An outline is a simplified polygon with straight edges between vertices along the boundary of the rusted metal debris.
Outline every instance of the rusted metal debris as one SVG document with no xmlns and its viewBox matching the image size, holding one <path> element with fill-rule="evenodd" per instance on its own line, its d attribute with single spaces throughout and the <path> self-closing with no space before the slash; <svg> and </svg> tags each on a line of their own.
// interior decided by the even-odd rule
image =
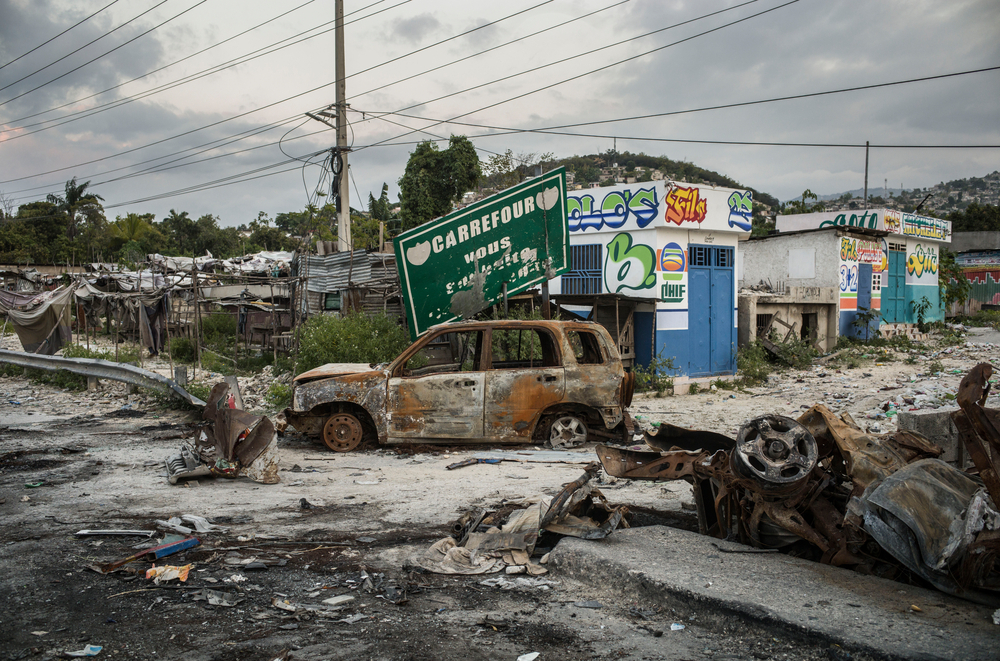
<svg viewBox="0 0 1000 661">
<path fill-rule="evenodd" d="M 202 418 L 209 423 L 197 429 L 194 442 L 183 447 L 180 453 L 166 458 L 170 484 L 202 476 L 214 476 L 232 478 L 243 476 L 265 484 L 273 484 L 279 481 L 278 469 L 277 432 L 269 418 L 248 413 L 236 407 L 241 400 L 238 391 L 227 382 L 220 382 L 213 387 Z"/>
<path fill-rule="evenodd" d="M 759 416 L 743 425 L 736 440 L 717 434 L 669 426 L 646 439 L 653 452 L 598 444 L 597 453 L 605 471 L 614 477 L 650 480 L 682 479 L 692 484 L 701 533 L 762 548 L 781 549 L 796 555 L 874 575 L 901 578 L 916 576 L 946 592 L 991 605 L 1000 605 L 1000 514 L 996 505 L 1000 497 L 1000 411 L 984 408 L 993 367 L 985 363 L 971 370 L 960 385 L 958 400 L 961 410 L 951 414 L 976 467 L 967 472 L 939 460 L 943 448 L 912 430 L 877 435 L 862 431 L 848 415 L 838 416 L 823 405 L 815 405 L 796 420 L 778 415 Z"/>
<path fill-rule="evenodd" d="M 470 574 L 493 573 L 507 569 L 508 573 L 544 574 L 548 570 L 531 560 L 541 532 L 590 539 L 602 539 L 624 524 L 623 518 L 627 513 L 626 506 L 611 506 L 602 493 L 590 484 L 591 479 L 599 473 L 600 465 L 592 461 L 578 479 L 566 484 L 555 497 L 538 496 L 509 503 L 514 509 L 492 513 L 482 510 L 468 512 L 453 523 L 451 536 L 438 541 L 422 554 L 411 559 L 412 566 L 429 572 L 451 574 Z"/>
</svg>

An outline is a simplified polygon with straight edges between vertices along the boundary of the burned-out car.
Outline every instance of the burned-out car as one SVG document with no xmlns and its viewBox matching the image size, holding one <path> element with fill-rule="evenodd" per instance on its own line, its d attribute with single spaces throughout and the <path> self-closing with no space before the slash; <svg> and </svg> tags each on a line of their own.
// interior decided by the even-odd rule
<svg viewBox="0 0 1000 661">
<path fill-rule="evenodd" d="M 300 432 L 319 437 L 334 451 L 350 451 L 366 439 L 377 439 L 380 444 L 420 443 L 527 443 L 548 441 L 554 446 L 574 446 L 593 438 L 622 442 L 632 427 L 627 411 L 634 390 L 634 375 L 624 371 L 616 343 L 602 325 L 581 321 L 502 321 L 450 323 L 434 327 L 387 365 L 329 364 L 298 375 L 293 382 L 292 406 L 284 411 L 285 421 Z"/>
</svg>

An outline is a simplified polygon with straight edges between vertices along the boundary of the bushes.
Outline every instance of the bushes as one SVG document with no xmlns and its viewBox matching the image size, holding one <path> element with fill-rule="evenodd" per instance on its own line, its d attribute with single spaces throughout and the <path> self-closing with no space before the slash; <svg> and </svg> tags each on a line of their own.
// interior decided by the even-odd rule
<svg viewBox="0 0 1000 661">
<path fill-rule="evenodd" d="M 311 317 L 301 329 L 298 371 L 303 372 L 327 363 L 379 363 L 391 361 L 410 344 L 408 335 L 398 324 L 395 319 L 384 314 L 370 316 L 355 313 L 340 317 L 324 315 Z"/>
<path fill-rule="evenodd" d="M 635 374 L 635 390 L 638 392 L 655 391 L 658 397 L 668 392 L 673 395 L 674 381 L 673 375 L 677 371 L 672 358 L 664 358 L 661 353 L 653 359 L 647 368 L 637 364 L 633 366 L 631 371 Z"/>
</svg>

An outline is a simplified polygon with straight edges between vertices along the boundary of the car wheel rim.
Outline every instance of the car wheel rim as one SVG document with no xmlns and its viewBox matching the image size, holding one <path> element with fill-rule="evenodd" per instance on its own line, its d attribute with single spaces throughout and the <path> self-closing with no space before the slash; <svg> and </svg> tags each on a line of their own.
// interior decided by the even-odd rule
<svg viewBox="0 0 1000 661">
<path fill-rule="evenodd" d="M 337 414 L 329 418 L 324 426 L 323 433 L 323 440 L 329 448 L 337 452 L 346 452 L 354 449 L 359 445 L 363 437 L 363 430 L 359 420 L 351 414 Z"/>
<path fill-rule="evenodd" d="M 586 426 L 581 419 L 575 416 L 563 416 L 556 419 L 551 425 L 550 438 L 550 443 L 554 446 L 573 446 L 585 443 L 587 439 L 587 433 Z"/>
</svg>

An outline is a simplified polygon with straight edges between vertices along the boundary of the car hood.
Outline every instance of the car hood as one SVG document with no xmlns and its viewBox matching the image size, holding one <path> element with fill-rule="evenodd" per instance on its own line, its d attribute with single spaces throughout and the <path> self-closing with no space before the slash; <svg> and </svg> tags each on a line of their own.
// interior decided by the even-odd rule
<svg viewBox="0 0 1000 661">
<path fill-rule="evenodd" d="M 352 374 L 365 373 L 375 371 L 369 363 L 329 363 L 300 374 L 294 378 L 293 383 L 300 384 L 321 379 Z"/>
</svg>

